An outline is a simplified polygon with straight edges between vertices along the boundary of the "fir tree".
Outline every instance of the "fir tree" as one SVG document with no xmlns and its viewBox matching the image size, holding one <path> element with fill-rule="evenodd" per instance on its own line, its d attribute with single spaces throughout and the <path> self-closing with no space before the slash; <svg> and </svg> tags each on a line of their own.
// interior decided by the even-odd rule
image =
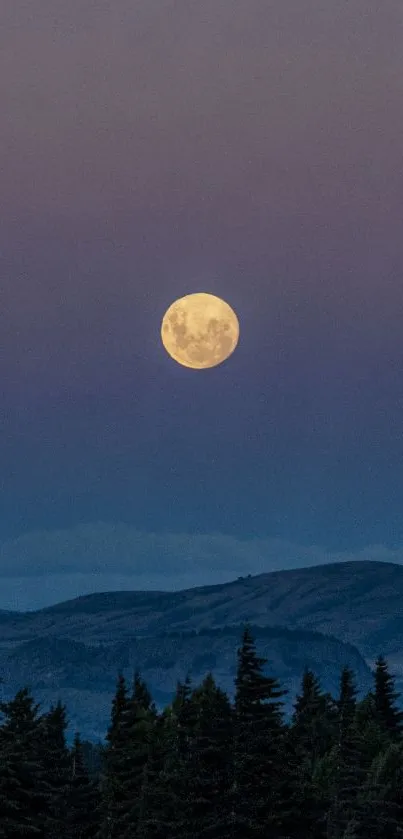
<svg viewBox="0 0 403 839">
<path fill-rule="evenodd" d="M 166 710 L 165 723 L 166 742 L 168 750 L 159 787 L 165 791 L 165 805 L 167 812 L 167 826 L 169 830 L 169 835 L 172 839 L 185 836 L 186 826 L 189 822 L 190 794 L 190 765 L 193 754 L 193 745 L 197 713 L 197 709 L 192 697 L 192 684 L 188 674 L 183 682 L 177 682 L 175 694 L 171 703 Z"/>
<path fill-rule="evenodd" d="M 123 728 L 125 744 L 122 754 L 121 770 L 119 780 L 122 797 L 119 816 L 120 834 L 121 839 L 130 839 L 137 831 L 139 822 L 142 791 L 145 769 L 151 743 L 153 727 L 157 716 L 154 704 L 145 682 L 141 678 L 137 671 L 134 676 L 132 695 L 128 702 L 123 721 Z"/>
<path fill-rule="evenodd" d="M 184 682 L 177 682 L 175 694 L 171 704 L 172 718 L 175 724 L 175 748 L 178 761 L 187 761 L 189 755 L 189 751 L 194 729 L 195 717 L 195 707 L 191 700 L 192 694 L 192 683 L 189 675 L 187 675 Z"/>
<path fill-rule="evenodd" d="M 395 741 L 401 736 L 402 730 L 403 712 L 396 707 L 396 702 L 401 695 L 395 691 L 394 680 L 393 676 L 389 673 L 387 662 L 383 656 L 379 656 L 376 661 L 376 666 L 374 678 L 375 684 L 375 693 L 374 691 L 376 713 L 379 721 L 392 740 Z"/>
<path fill-rule="evenodd" d="M 340 680 L 340 685 L 339 696 L 337 702 L 337 720 L 340 746 L 342 746 L 343 739 L 346 733 L 353 723 L 357 702 L 357 690 L 355 685 L 353 672 L 349 667 L 345 666 L 342 670 Z"/>
<path fill-rule="evenodd" d="M 84 758 L 83 747 L 79 733 L 76 732 L 70 758 L 70 771 L 69 786 L 67 798 L 66 833 L 67 839 L 94 839 L 97 832 L 97 819 L 99 808 L 99 793 L 97 785 L 94 779 L 90 777 Z"/>
<path fill-rule="evenodd" d="M 371 690 L 360 702 L 357 702 L 354 718 L 353 726 L 357 736 L 360 741 L 360 765 L 368 772 L 374 760 L 381 752 L 386 750 L 390 742 L 390 738 L 377 713 L 375 697 Z"/>
<path fill-rule="evenodd" d="M 150 712 L 156 717 L 156 709 L 150 692 L 146 683 L 142 678 L 138 670 L 135 670 L 133 681 L 132 700 L 134 701 L 141 707 Z"/>
<path fill-rule="evenodd" d="M 296 749 L 303 763 L 308 763 L 312 774 L 317 763 L 332 747 L 335 741 L 337 726 L 337 713 L 335 704 L 329 694 L 322 692 L 318 679 L 312 671 L 306 668 L 302 678 L 301 693 L 297 695 L 294 705 L 291 728 L 293 738 L 296 743 Z"/>
<path fill-rule="evenodd" d="M 234 781 L 233 836 L 242 839 L 264 836 L 276 837 L 281 835 L 281 826 L 284 815 L 284 803 L 281 799 L 282 774 L 281 753 L 284 733 L 282 700 L 286 693 L 274 677 L 264 675 L 263 670 L 266 660 L 257 655 L 250 627 L 246 625 L 237 657 L 238 661 L 235 686 L 234 745 Z"/>
<path fill-rule="evenodd" d="M 187 769 L 187 818 L 183 837 L 198 839 L 224 839 L 231 836 L 232 789 L 233 777 L 232 750 L 232 709 L 227 695 L 216 685 L 211 672 L 206 677 L 201 685 L 192 692 L 191 701 L 195 709 L 193 729 Z"/>
<path fill-rule="evenodd" d="M 129 702 L 127 685 L 124 675 L 119 673 L 117 681 L 116 690 L 112 703 L 111 720 L 106 737 L 106 746 L 103 752 L 103 767 L 100 784 L 102 797 L 100 824 L 96 839 L 121 839 L 120 812 L 124 798 L 121 783 L 121 775 L 124 770 L 126 742 L 125 729 L 125 721 Z"/>
<path fill-rule="evenodd" d="M 144 769 L 142 786 L 139 807 L 139 813 L 137 831 L 137 839 L 178 839 L 178 819 L 184 802 L 176 793 L 173 781 L 177 767 L 173 758 L 173 748 L 174 740 L 172 715 L 168 707 L 162 714 L 158 715 L 154 725 L 148 751 L 147 761 Z"/>
<path fill-rule="evenodd" d="M 293 713 L 287 739 L 287 751 L 286 770 L 291 786 L 290 802 L 291 806 L 291 824 L 289 828 L 290 835 L 297 838 L 322 839 L 326 828 L 326 815 L 329 799 L 328 780 L 329 772 L 324 762 L 325 757 L 333 745 L 335 734 L 335 706 L 328 694 L 323 693 L 319 682 L 312 670 L 306 668 L 303 673 L 300 693 L 296 696 Z"/>
<path fill-rule="evenodd" d="M 0 711 L 4 717 L 0 730 L 0 838 L 5 839 L 14 839 L 14 837 L 36 837 L 44 839 L 47 813 L 47 799 L 40 756 L 40 723 L 38 715 L 39 705 L 36 705 L 27 687 L 17 692 L 14 700 L 0 703 Z"/>
<path fill-rule="evenodd" d="M 327 828 L 327 839 L 341 839 L 355 811 L 355 804 L 361 786 L 365 778 L 365 768 L 362 763 L 361 756 L 361 737 L 354 724 L 357 692 L 354 680 L 354 674 L 349 668 L 344 667 L 341 673 L 339 696 L 337 702 L 337 741 L 329 753 L 327 761 L 331 776 L 328 792 L 329 803 L 326 820 Z"/>
<path fill-rule="evenodd" d="M 66 802 L 69 780 L 69 753 L 66 743 L 66 730 L 67 726 L 66 709 L 59 700 L 56 706 L 51 706 L 50 710 L 42 716 L 40 723 L 41 728 L 40 753 L 42 764 L 42 772 L 47 802 L 47 812 L 45 828 L 46 839 L 64 839 L 67 815 Z"/>
<path fill-rule="evenodd" d="M 107 742 L 112 749 L 120 744 L 121 738 L 122 721 L 127 710 L 128 702 L 128 690 L 125 678 L 123 674 L 119 672 L 118 676 L 115 695 L 112 702 L 111 721 L 106 738 Z"/>
</svg>

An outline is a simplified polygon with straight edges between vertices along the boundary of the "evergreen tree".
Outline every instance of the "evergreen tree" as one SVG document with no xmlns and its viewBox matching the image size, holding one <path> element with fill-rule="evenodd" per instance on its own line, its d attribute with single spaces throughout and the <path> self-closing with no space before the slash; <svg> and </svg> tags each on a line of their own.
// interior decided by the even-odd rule
<svg viewBox="0 0 403 839">
<path fill-rule="evenodd" d="M 250 839 L 267 836 L 273 839 L 281 835 L 285 806 L 280 793 L 283 781 L 281 756 L 284 734 L 282 697 L 286 694 L 274 677 L 264 675 L 262 670 L 267 661 L 257 655 L 250 627 L 246 626 L 243 633 L 242 640 L 237 656 L 237 671 L 235 683 L 234 748 L 234 775 L 233 836 L 242 839 Z"/>
<path fill-rule="evenodd" d="M 355 804 L 361 785 L 365 778 L 365 769 L 362 764 L 361 757 L 361 737 L 354 724 L 357 692 L 354 680 L 354 674 L 348 667 L 344 667 L 341 672 L 339 696 L 337 702 L 337 741 L 328 755 L 327 762 L 331 777 L 328 787 L 328 809 L 326 821 L 327 827 L 327 839 L 341 839 L 355 811 Z"/>
<path fill-rule="evenodd" d="M 357 693 L 354 681 L 354 674 L 347 666 L 341 670 L 339 696 L 336 703 L 337 711 L 337 739 L 330 751 L 323 760 L 328 779 L 325 797 L 327 809 L 326 824 L 326 834 L 329 839 L 339 839 L 343 834 L 353 813 L 353 804 L 358 792 L 359 786 L 363 779 L 362 775 L 359 770 L 359 747 L 355 729 L 353 726 Z"/>
<path fill-rule="evenodd" d="M 112 704 L 111 721 L 107 735 L 107 742 L 104 754 L 104 769 L 101 785 L 102 799 L 100 825 L 97 835 L 98 839 L 124 839 L 135 834 L 139 819 L 143 777 L 148 755 L 151 731 L 156 717 L 156 712 L 149 691 L 137 671 L 134 676 L 132 693 L 129 697 L 125 677 L 119 673 L 115 696 Z"/>
<path fill-rule="evenodd" d="M 360 785 L 363 780 L 363 774 L 358 762 L 354 763 L 354 743 L 352 739 L 350 752 L 342 752 L 339 744 L 335 745 L 329 754 L 324 757 L 321 762 L 322 768 L 326 766 L 327 780 L 324 798 L 326 809 L 326 839 L 341 839 L 350 821 L 356 813 L 356 803 L 360 790 Z M 318 771 L 315 779 L 318 783 Z"/>
<path fill-rule="evenodd" d="M 357 704 L 357 691 L 354 679 L 354 673 L 349 667 L 345 666 L 342 670 L 340 680 L 340 685 L 339 696 L 337 702 L 337 719 L 340 746 L 343 742 L 343 739 L 353 722 Z"/>
<path fill-rule="evenodd" d="M 336 711 L 334 703 L 329 695 L 322 692 L 320 684 L 312 670 L 306 668 L 303 673 L 300 693 L 296 696 L 293 713 L 287 739 L 287 752 L 286 769 L 291 787 L 290 799 L 291 809 L 289 832 L 296 839 L 322 839 L 326 829 L 326 815 L 330 793 L 328 787 L 329 772 L 324 761 L 335 740 L 335 719 Z"/>
<path fill-rule="evenodd" d="M 375 684 L 375 706 L 378 719 L 391 739 L 395 741 L 400 737 L 402 732 L 403 714 L 396 706 L 396 702 L 401 695 L 395 691 L 395 681 L 388 668 L 387 662 L 383 656 L 379 656 L 376 661 L 376 666 L 374 678 Z"/>
<path fill-rule="evenodd" d="M 156 709 L 150 692 L 146 683 L 142 678 L 138 670 L 135 670 L 133 681 L 132 700 L 134 701 L 141 707 L 150 712 L 156 717 Z"/>
<path fill-rule="evenodd" d="M 76 732 L 70 758 L 70 775 L 67 799 L 66 833 L 67 839 L 94 839 L 98 829 L 97 819 L 99 808 L 99 793 L 97 785 L 94 779 L 90 777 L 84 758 L 83 747 L 79 733 Z"/>
<path fill-rule="evenodd" d="M 59 700 L 56 706 L 51 706 L 50 710 L 41 717 L 40 724 L 41 731 L 40 748 L 40 754 L 42 765 L 42 773 L 47 803 L 47 812 L 45 824 L 45 834 L 48 839 L 64 839 L 67 814 L 66 803 L 69 780 L 69 753 L 66 743 L 66 732 L 67 726 L 66 709 Z"/>
<path fill-rule="evenodd" d="M 360 743 L 360 764 L 366 772 L 369 770 L 374 760 L 381 752 L 386 750 L 390 742 L 390 738 L 377 713 L 375 697 L 371 690 L 360 702 L 357 702 L 354 718 L 353 726 Z"/>
<path fill-rule="evenodd" d="M 43 839 L 46 835 L 44 831 L 47 814 L 47 798 L 43 779 L 40 755 L 40 723 L 38 715 L 39 705 L 36 705 L 27 687 L 18 691 L 14 699 L 8 702 L 0 702 L 0 709 L 3 719 L 0 731 L 0 839 L 13 839 L 17 837 L 36 837 Z"/>
<path fill-rule="evenodd" d="M 171 709 L 167 707 L 162 714 L 158 715 L 154 725 L 148 751 L 147 761 L 144 770 L 139 807 L 139 814 L 137 830 L 137 839 L 179 839 L 178 822 L 184 802 L 177 794 L 173 780 L 177 769 L 173 756 L 174 736 L 174 729 Z"/>
<path fill-rule="evenodd" d="M 136 670 L 134 677 L 132 694 L 128 702 L 123 721 L 123 728 L 125 744 L 122 754 L 121 770 L 119 780 L 122 796 L 119 818 L 121 839 L 129 839 L 136 834 L 139 823 L 142 793 L 145 771 L 152 739 L 152 734 L 157 714 L 147 686 Z"/>
<path fill-rule="evenodd" d="M 310 669 L 306 668 L 302 678 L 301 692 L 297 695 L 294 705 L 294 711 L 291 723 L 292 736 L 296 744 L 296 749 L 301 761 L 309 766 L 309 770 L 312 774 L 318 761 L 323 758 L 332 747 L 336 739 L 337 725 L 337 710 L 336 705 L 330 695 L 322 692 L 318 679 Z"/>
<path fill-rule="evenodd" d="M 177 682 L 175 694 L 171 704 L 172 720 L 175 724 L 174 726 L 175 736 L 175 748 L 176 756 L 179 762 L 188 760 L 190 746 L 193 735 L 195 720 L 195 707 L 192 701 L 192 683 L 189 675 L 187 675 L 184 682 Z"/>
<path fill-rule="evenodd" d="M 216 685 L 211 672 L 206 677 L 201 685 L 192 692 L 191 701 L 195 709 L 193 730 L 186 771 L 187 779 L 187 817 L 183 836 L 192 839 L 224 839 L 231 836 L 232 789 L 233 777 L 232 752 L 232 709 L 227 695 Z"/>
<path fill-rule="evenodd" d="M 160 791 L 164 789 L 165 799 L 165 808 L 167 812 L 167 825 L 172 839 L 184 836 L 189 822 L 190 804 L 190 766 L 194 751 L 193 746 L 197 714 L 197 708 L 192 696 L 192 684 L 188 674 L 183 682 L 177 682 L 175 694 L 171 703 L 166 710 L 165 721 L 166 742 L 168 750 L 159 786 Z"/>
<path fill-rule="evenodd" d="M 124 800 L 124 796 L 121 783 L 121 777 L 124 770 L 126 759 L 126 741 L 125 722 L 129 701 L 127 684 L 124 675 L 119 673 L 117 681 L 116 690 L 112 703 L 111 720 L 106 737 L 106 746 L 103 752 L 103 766 L 100 785 L 102 798 L 101 807 L 100 825 L 97 835 L 97 839 L 121 839 L 120 811 Z"/>
</svg>

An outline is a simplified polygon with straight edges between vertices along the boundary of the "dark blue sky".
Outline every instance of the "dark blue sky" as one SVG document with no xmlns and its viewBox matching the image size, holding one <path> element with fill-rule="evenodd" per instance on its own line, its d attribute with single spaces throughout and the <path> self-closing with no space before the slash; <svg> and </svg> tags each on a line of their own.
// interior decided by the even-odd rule
<svg viewBox="0 0 403 839">
<path fill-rule="evenodd" d="M 401 8 L 397 0 L 382 8 L 373 0 L 344 4 L 285 0 L 269 6 L 259 0 L 176 2 L 57 3 L 34 0 L 28 13 L 20 0 L 5 3 L 4 47 L 1 52 L 2 148 L 0 239 L 1 421 L 0 539 L 7 586 L 0 609 L 14 597 L 9 556 L 19 557 L 18 586 L 29 593 L 12 603 L 28 607 L 114 582 L 100 577 L 94 532 L 105 524 L 127 523 L 131 534 L 164 534 L 171 545 L 157 585 L 171 587 L 183 582 L 174 562 L 186 563 L 186 582 L 213 581 L 213 568 L 189 570 L 189 553 L 175 549 L 177 534 L 221 534 L 228 540 L 265 543 L 268 571 L 275 561 L 267 545 L 277 538 L 293 545 L 283 562 L 292 567 L 311 545 L 326 562 L 333 553 L 396 549 L 396 562 L 403 539 L 401 504 L 403 485 L 403 289 L 401 217 L 403 193 Z M 165 310 L 178 295 L 207 290 L 226 299 L 237 313 L 241 329 L 238 349 L 223 366 L 203 372 L 181 368 L 164 353 L 159 328 Z M 90 527 L 76 557 L 94 557 L 73 588 L 59 562 L 57 545 L 67 538 L 74 546 L 78 526 Z M 36 532 L 51 533 L 55 547 L 45 569 Z M 133 549 L 133 571 L 119 587 L 146 587 Z M 34 573 L 41 564 L 31 598 L 23 577 Z M 40 590 L 45 576 L 56 580 L 46 597 Z M 230 576 L 237 571 L 222 555 Z M 18 554 L 24 534 L 24 559 Z M 113 568 L 119 573 L 119 551 Z"/>
</svg>

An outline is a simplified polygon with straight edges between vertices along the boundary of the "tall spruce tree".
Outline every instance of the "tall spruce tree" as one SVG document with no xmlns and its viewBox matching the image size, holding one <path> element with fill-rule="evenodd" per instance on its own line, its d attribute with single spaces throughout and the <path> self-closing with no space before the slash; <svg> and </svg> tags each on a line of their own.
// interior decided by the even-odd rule
<svg viewBox="0 0 403 839">
<path fill-rule="evenodd" d="M 366 772 L 368 772 L 375 758 L 383 751 L 385 751 L 390 743 L 390 738 L 377 713 L 376 707 L 375 696 L 371 690 L 361 701 L 357 702 L 353 724 L 357 737 L 360 742 L 360 764 Z"/>
<path fill-rule="evenodd" d="M 66 744 L 67 712 L 65 707 L 59 699 L 56 705 L 52 705 L 49 711 L 42 716 L 40 723 L 41 728 L 40 753 L 42 764 L 42 772 L 47 802 L 47 812 L 45 828 L 46 839 L 64 839 L 67 816 L 67 796 L 69 781 L 69 751 Z"/>
<path fill-rule="evenodd" d="M 309 763 L 302 763 L 300 755 L 290 729 L 288 728 L 281 755 L 283 785 L 282 783 L 281 797 L 284 803 L 283 834 L 286 839 L 325 839 L 325 807 L 322 797 L 318 795 L 317 789 L 313 781 L 311 770 Z"/>
<path fill-rule="evenodd" d="M 44 782 L 40 748 L 41 736 L 40 719 L 38 715 L 40 705 L 36 705 L 28 687 L 18 691 L 14 698 L 7 702 L 0 702 L 0 711 L 3 716 L 0 731 L 0 839 L 13 839 L 17 837 L 34 837 L 45 839 L 45 830 L 48 814 L 48 802 L 46 786 Z"/>
<path fill-rule="evenodd" d="M 94 839 L 98 831 L 99 797 L 99 790 L 95 779 L 90 777 L 85 761 L 82 741 L 78 732 L 76 732 L 72 749 L 70 755 L 69 776 L 69 784 L 67 798 L 66 833 L 67 839 Z"/>
<path fill-rule="evenodd" d="M 139 825 L 143 785 L 145 776 L 145 771 L 152 739 L 153 729 L 157 715 L 155 707 L 146 684 L 142 679 L 140 675 L 136 670 L 133 682 L 133 688 L 124 717 L 123 728 L 125 740 L 125 745 L 122 755 L 124 759 L 121 766 L 120 781 L 122 796 L 119 818 L 121 839 L 131 839 L 137 832 Z"/>
<path fill-rule="evenodd" d="M 332 697 L 327 693 L 322 692 L 318 679 L 310 669 L 306 668 L 303 674 L 300 694 L 296 697 L 291 724 L 292 735 L 296 744 L 296 748 L 302 762 L 309 765 L 310 771 L 313 772 L 317 763 L 331 748 L 335 741 L 337 728 L 337 709 Z"/>
<path fill-rule="evenodd" d="M 184 803 L 181 797 L 177 793 L 174 782 L 177 766 L 174 759 L 174 727 L 171 710 L 169 707 L 156 717 L 149 746 L 147 760 L 144 770 L 139 807 L 139 813 L 137 829 L 137 839 L 179 839 L 178 822 Z"/>
<path fill-rule="evenodd" d="M 99 829 L 97 833 L 97 839 L 121 839 L 121 810 L 124 800 L 124 794 L 121 782 L 122 775 L 125 771 L 126 757 L 126 736 L 125 723 L 129 702 L 128 689 L 124 675 L 119 672 L 117 681 L 115 695 L 112 702 L 111 720 L 106 737 L 106 745 L 103 751 L 103 763 L 100 783 L 101 795 L 101 809 Z"/>
<path fill-rule="evenodd" d="M 362 784 L 365 778 L 365 769 L 362 764 L 361 757 L 361 736 L 354 725 L 357 697 L 357 690 L 355 684 L 353 671 L 349 667 L 344 667 L 341 673 L 339 695 L 337 702 L 337 741 L 329 753 L 327 763 L 331 773 L 329 788 L 329 802 L 326 820 L 327 830 L 327 839 L 341 839 L 355 811 L 355 804 Z"/>
<path fill-rule="evenodd" d="M 187 674 L 184 682 L 177 681 L 176 690 L 171 704 L 172 720 L 174 723 L 176 756 L 180 762 L 188 760 L 190 746 L 193 736 L 195 720 L 195 707 L 193 702 L 191 701 L 193 688 L 190 676 Z"/>
<path fill-rule="evenodd" d="M 283 698 L 287 692 L 281 688 L 276 678 L 264 675 L 263 670 L 267 660 L 258 656 L 250 626 L 246 625 L 243 632 L 241 645 L 237 655 L 237 670 L 235 682 L 234 735 L 234 774 L 232 826 L 234 839 L 253 839 L 266 836 L 274 839 L 281 836 L 286 803 L 281 800 L 281 790 L 283 782 L 283 769 L 281 753 L 285 731 L 283 721 Z"/>
<path fill-rule="evenodd" d="M 170 744 L 170 752 L 165 771 L 165 778 L 169 777 L 172 797 L 179 803 L 171 823 L 171 828 L 175 836 L 184 836 L 189 822 L 190 804 L 190 781 L 191 775 L 189 769 L 192 756 L 197 713 L 197 709 L 192 697 L 193 689 L 191 679 L 188 673 L 184 682 L 178 681 L 173 699 L 167 711 L 167 733 Z"/>
<path fill-rule="evenodd" d="M 141 839 L 178 839 L 184 837 L 189 822 L 190 792 L 190 766 L 197 713 L 195 704 L 192 700 L 192 688 L 190 676 L 187 675 L 184 682 L 177 682 L 175 694 L 170 704 L 156 720 L 152 730 L 148 755 L 144 770 L 138 825 L 138 834 Z"/>
<path fill-rule="evenodd" d="M 112 704 L 111 722 L 107 736 L 107 744 L 104 755 L 104 776 L 102 786 L 103 812 L 99 833 L 99 839 L 126 839 L 136 833 L 139 816 L 144 769 L 147 761 L 150 737 L 156 714 L 148 689 L 137 671 L 134 676 L 132 693 L 129 697 L 125 677 L 119 673 L 115 697 Z"/>
<path fill-rule="evenodd" d="M 376 713 L 379 721 L 393 742 L 401 738 L 403 723 L 403 712 L 397 708 L 396 703 L 400 695 L 395 689 L 395 682 L 394 677 L 390 674 L 386 660 L 383 656 L 379 656 L 376 661 L 375 673 L 374 675 L 375 689 L 374 693 Z"/>
<path fill-rule="evenodd" d="M 183 833 L 184 839 L 225 839 L 231 837 L 231 826 L 233 771 L 232 750 L 233 740 L 233 722 L 231 705 L 227 695 L 217 686 L 210 672 L 199 687 L 194 690 L 190 700 L 194 708 L 194 723 L 187 764 L 187 817 Z"/>
<path fill-rule="evenodd" d="M 320 684 L 314 672 L 309 668 L 305 668 L 302 678 L 300 691 L 295 700 L 293 713 L 286 741 L 287 747 L 286 770 L 291 788 L 289 799 L 290 803 L 289 832 L 292 839 L 323 839 L 326 829 L 326 815 L 329 798 L 327 787 L 327 782 L 324 778 L 322 762 L 334 742 L 335 732 L 335 707 L 329 696 L 322 692 Z M 325 772 L 325 779 L 329 774 Z"/>
<path fill-rule="evenodd" d="M 337 702 L 337 715 L 338 737 L 340 744 L 342 747 L 343 739 L 353 722 L 357 704 L 357 689 L 355 683 L 353 670 L 345 665 L 341 671 L 339 695 Z"/>
</svg>

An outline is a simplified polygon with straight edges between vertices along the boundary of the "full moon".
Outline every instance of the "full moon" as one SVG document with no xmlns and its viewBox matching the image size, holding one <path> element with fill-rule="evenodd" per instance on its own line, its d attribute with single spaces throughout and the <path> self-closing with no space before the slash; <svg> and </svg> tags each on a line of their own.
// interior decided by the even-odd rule
<svg viewBox="0 0 403 839">
<path fill-rule="evenodd" d="M 198 369 L 210 368 L 218 365 L 228 358 L 236 348 L 239 338 L 239 324 L 237 316 L 233 310 L 224 300 L 211 294 L 205 293 L 193 293 L 185 296 L 175 301 L 167 310 L 162 320 L 161 331 L 162 342 L 169 355 L 178 363 L 189 368 Z"/>
</svg>

